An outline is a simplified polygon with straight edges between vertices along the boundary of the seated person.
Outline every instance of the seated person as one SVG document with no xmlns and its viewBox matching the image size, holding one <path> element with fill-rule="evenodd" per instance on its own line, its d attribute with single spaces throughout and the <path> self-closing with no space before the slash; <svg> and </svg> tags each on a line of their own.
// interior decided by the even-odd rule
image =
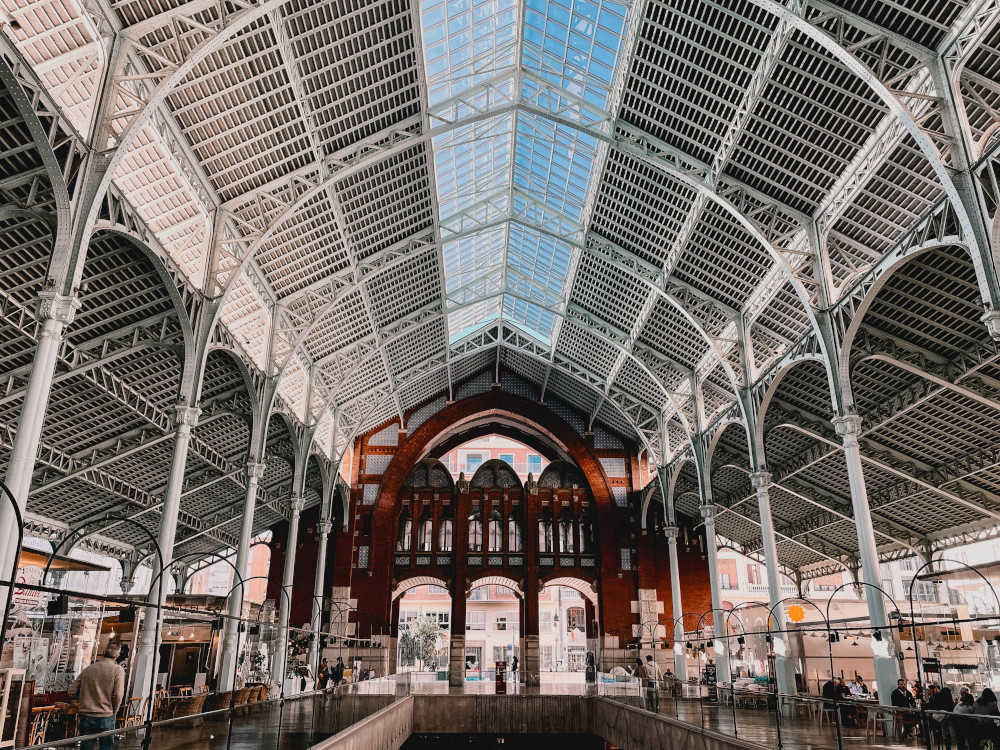
<svg viewBox="0 0 1000 750">
<path fill-rule="evenodd" d="M 849 688 L 852 695 L 859 697 L 868 696 L 868 688 L 863 679 L 860 675 L 856 675 L 855 679 L 849 684 Z"/>
</svg>

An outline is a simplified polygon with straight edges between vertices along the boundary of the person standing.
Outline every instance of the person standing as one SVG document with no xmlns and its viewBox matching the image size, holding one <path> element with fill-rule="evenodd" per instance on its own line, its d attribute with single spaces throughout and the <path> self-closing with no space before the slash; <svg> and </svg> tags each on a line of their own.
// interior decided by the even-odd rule
<svg viewBox="0 0 1000 750">
<path fill-rule="evenodd" d="M 78 699 L 79 731 L 81 736 L 109 731 L 115 728 L 116 714 L 124 699 L 125 675 L 123 668 L 116 662 L 121 652 L 121 645 L 117 643 L 109 643 L 105 649 L 104 658 L 87 667 L 69 686 L 67 692 L 70 698 Z M 113 735 L 109 734 L 99 739 L 100 750 L 113 750 Z M 94 750 L 98 745 L 98 740 L 86 740 L 81 741 L 81 750 Z"/>
<path fill-rule="evenodd" d="M 646 689 L 646 699 L 647 709 L 654 712 L 658 712 L 659 686 L 662 675 L 660 668 L 651 655 L 647 655 L 645 667 Z"/>
<path fill-rule="evenodd" d="M 338 656 L 336 663 L 333 669 L 333 678 L 335 687 L 340 685 L 344 678 L 345 666 L 342 657 Z"/>
<path fill-rule="evenodd" d="M 517 674 L 519 663 L 519 659 L 516 654 L 512 656 L 511 667 L 511 681 L 516 685 L 518 681 L 517 678 Z"/>
</svg>

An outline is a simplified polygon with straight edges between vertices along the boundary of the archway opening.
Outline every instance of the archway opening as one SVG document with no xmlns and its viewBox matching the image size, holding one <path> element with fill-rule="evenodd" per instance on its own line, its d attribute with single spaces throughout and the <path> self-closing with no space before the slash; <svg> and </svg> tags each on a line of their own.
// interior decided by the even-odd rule
<svg viewBox="0 0 1000 750">
<path fill-rule="evenodd" d="M 523 611 L 522 598 L 513 581 L 494 576 L 476 582 L 467 595 L 466 608 L 465 656 L 464 661 L 466 682 L 487 681 L 495 684 L 497 664 L 502 662 L 507 672 L 509 684 L 514 682 L 515 665 L 520 672 L 521 653 L 521 636 L 524 631 L 522 623 Z"/>
<path fill-rule="evenodd" d="M 585 683 L 587 665 L 594 666 L 597 660 L 597 636 L 599 632 L 597 595 L 586 582 L 573 579 L 561 578 L 548 582 L 538 594 L 539 630 L 539 661 L 541 682 L 566 683 Z"/>
<path fill-rule="evenodd" d="M 409 588 L 396 600 L 394 629 L 397 634 L 395 650 L 397 672 L 411 672 L 413 679 L 432 681 L 446 679 L 450 660 L 452 598 L 447 588 L 440 582 L 423 582 Z"/>
</svg>

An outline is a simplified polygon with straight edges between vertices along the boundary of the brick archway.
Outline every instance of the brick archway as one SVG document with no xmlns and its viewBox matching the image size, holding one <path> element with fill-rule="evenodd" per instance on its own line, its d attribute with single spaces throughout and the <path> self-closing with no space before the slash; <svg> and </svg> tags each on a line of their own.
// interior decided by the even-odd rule
<svg viewBox="0 0 1000 750">
<path fill-rule="evenodd" d="M 491 391 L 447 406 L 429 418 L 402 441 L 384 472 L 377 493 L 372 521 L 374 543 L 371 553 L 371 584 L 359 592 L 359 607 L 388 619 L 390 612 L 397 497 L 413 466 L 447 433 L 492 416 L 519 424 L 527 435 L 536 434 L 557 445 L 584 473 L 596 507 L 599 531 L 600 570 L 597 578 L 603 611 L 601 619 L 606 628 L 630 626 L 633 618 L 631 603 L 636 596 L 633 575 L 621 575 L 618 550 L 619 524 L 610 483 L 601 463 L 582 437 L 567 423 L 549 410 L 531 401 L 499 391 Z"/>
</svg>

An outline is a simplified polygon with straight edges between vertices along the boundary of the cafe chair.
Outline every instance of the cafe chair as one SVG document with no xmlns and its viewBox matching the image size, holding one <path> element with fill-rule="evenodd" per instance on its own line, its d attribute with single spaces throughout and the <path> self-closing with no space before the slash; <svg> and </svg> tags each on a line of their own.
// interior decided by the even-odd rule
<svg viewBox="0 0 1000 750">
<path fill-rule="evenodd" d="M 46 736 L 51 718 L 55 710 L 54 706 L 36 708 L 33 712 L 33 716 L 28 740 L 28 745 L 37 745 L 45 742 Z"/>
</svg>

